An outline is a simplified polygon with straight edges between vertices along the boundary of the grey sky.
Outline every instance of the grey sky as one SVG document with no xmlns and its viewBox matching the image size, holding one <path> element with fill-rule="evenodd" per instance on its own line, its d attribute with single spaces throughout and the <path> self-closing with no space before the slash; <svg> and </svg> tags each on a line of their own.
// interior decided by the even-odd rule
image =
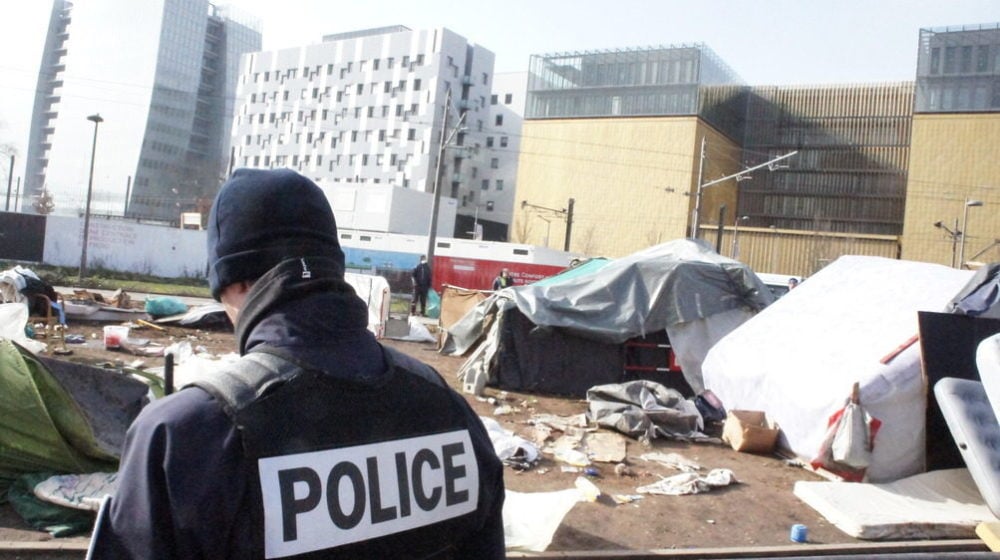
<svg viewBox="0 0 1000 560">
<path fill-rule="evenodd" d="M 507 0 L 503 2 L 463 2 L 447 0 L 281 0 L 234 0 L 235 6 L 262 21 L 264 48 L 268 50 L 318 42 L 323 34 L 396 24 L 417 28 L 445 26 L 496 53 L 496 72 L 524 71 L 530 54 L 699 42 L 708 45 L 748 83 L 758 85 L 890 82 L 913 80 L 919 28 L 1000 22 L 1000 0 Z M 0 144 L 14 145 L 20 155 L 14 175 L 22 174 L 35 83 L 50 3 L 46 0 L 0 0 L 0 53 Z M 109 34 L 129 21 L 108 21 Z M 0 163 L 6 182 L 7 160 Z M 89 0 L 76 0 L 81 9 Z"/>
</svg>

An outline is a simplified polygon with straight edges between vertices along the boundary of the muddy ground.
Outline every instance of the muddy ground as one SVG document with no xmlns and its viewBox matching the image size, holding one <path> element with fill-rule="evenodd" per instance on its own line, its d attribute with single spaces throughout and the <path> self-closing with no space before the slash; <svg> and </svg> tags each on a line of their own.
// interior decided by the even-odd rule
<svg viewBox="0 0 1000 560">
<path fill-rule="evenodd" d="M 775 457 L 739 453 L 718 444 L 695 444 L 655 439 L 650 448 L 628 439 L 627 462 L 636 476 L 616 476 L 612 464 L 597 464 L 601 475 L 590 479 L 607 495 L 636 493 L 634 489 L 678 472 L 664 466 L 639 460 L 637 456 L 649 451 L 676 452 L 706 468 L 731 468 L 740 483 L 703 494 L 683 496 L 650 496 L 621 506 L 608 499 L 579 503 L 572 509 L 553 538 L 549 551 L 628 549 L 632 550 L 767 546 L 788 545 L 790 527 L 797 522 L 808 526 L 810 543 L 855 543 L 791 493 L 798 480 L 821 480 L 818 476 Z M 494 404 L 465 395 L 479 415 L 493 417 L 498 404 L 512 406 L 513 413 L 494 417 L 506 428 L 530 439 L 531 427 L 526 422 L 535 413 L 570 415 L 586 411 L 585 401 L 486 389 L 486 396 L 499 400 Z M 102 324 L 80 323 L 71 325 L 68 332 L 85 336 L 86 344 L 66 345 L 73 353 L 62 358 L 112 366 L 143 361 L 148 367 L 161 366 L 163 358 L 134 356 L 121 351 L 106 351 L 100 335 Z M 552 456 L 546 456 L 533 468 L 523 472 L 505 468 L 506 487 L 523 493 L 571 489 L 579 473 L 564 472 Z M 228 331 L 169 327 L 162 331 L 146 328 L 133 330 L 130 336 L 165 345 L 185 338 L 211 352 L 220 354 L 232 351 L 233 337 Z M 433 365 L 455 388 L 460 388 L 455 375 L 464 359 L 437 354 L 435 344 L 384 340 L 386 344 Z M 0 508 L 0 541 L 37 541 L 50 539 L 48 535 L 29 529 L 6 505 Z M 70 541 L 86 542 L 80 536 Z"/>
</svg>

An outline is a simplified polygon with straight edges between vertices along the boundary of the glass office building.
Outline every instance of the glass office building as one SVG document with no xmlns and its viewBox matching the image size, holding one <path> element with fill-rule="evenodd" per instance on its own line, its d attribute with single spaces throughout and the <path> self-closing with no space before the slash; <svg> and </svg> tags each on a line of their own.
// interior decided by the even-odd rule
<svg viewBox="0 0 1000 560">
<path fill-rule="evenodd" d="M 915 112 L 920 113 L 949 112 L 994 112 L 1000 110 L 1000 23 L 921 29 L 920 34 L 916 82 L 917 86 Z"/>
<path fill-rule="evenodd" d="M 181 212 L 200 210 L 210 202 L 229 163 L 227 150 L 240 54 L 261 49 L 259 24 L 251 18 L 203 0 L 150 0 L 141 4 L 124 0 L 93 0 L 78 4 L 55 0 L 43 54 L 27 155 L 26 193 L 36 196 L 44 189 L 52 195 L 56 214 L 73 214 L 84 210 L 92 145 L 96 141 L 91 211 L 98 214 L 126 215 L 132 218 L 176 222 Z M 99 114 L 102 120 L 96 126 L 88 117 Z"/>
<path fill-rule="evenodd" d="M 699 115 L 729 135 L 738 139 L 746 97 L 741 78 L 707 46 L 700 44 L 630 49 L 578 52 L 531 56 L 530 60 L 526 119 Z"/>
</svg>

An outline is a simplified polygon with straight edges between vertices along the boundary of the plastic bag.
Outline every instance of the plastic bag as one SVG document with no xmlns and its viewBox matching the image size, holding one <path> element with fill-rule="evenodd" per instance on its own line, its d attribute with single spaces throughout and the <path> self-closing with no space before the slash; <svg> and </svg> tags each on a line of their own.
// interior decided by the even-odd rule
<svg viewBox="0 0 1000 560">
<path fill-rule="evenodd" d="M 858 482 L 863 480 L 871 460 L 875 437 L 882 422 L 870 416 L 861 405 L 859 384 L 855 382 L 851 395 L 843 408 L 837 411 L 829 418 L 827 432 L 818 454 L 811 462 L 812 468 L 823 468 L 841 477 L 846 481 Z"/>
<path fill-rule="evenodd" d="M 145 311 L 154 318 L 164 317 L 181 314 L 187 312 L 188 306 L 178 299 L 171 297 L 156 297 L 145 300 Z"/>
</svg>

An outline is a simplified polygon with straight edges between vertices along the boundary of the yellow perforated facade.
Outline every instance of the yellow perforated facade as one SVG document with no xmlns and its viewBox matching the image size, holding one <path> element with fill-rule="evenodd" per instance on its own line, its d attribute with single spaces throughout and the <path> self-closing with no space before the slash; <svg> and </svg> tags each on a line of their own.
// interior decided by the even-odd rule
<svg viewBox="0 0 1000 560">
<path fill-rule="evenodd" d="M 570 251 L 596 256 L 619 257 L 656 244 L 687 236 L 695 199 L 701 138 L 707 140 L 703 183 L 740 171 L 740 147 L 696 117 L 653 117 L 529 120 L 524 122 L 518 172 L 515 214 L 510 234 L 511 241 L 560 248 L 564 246 L 566 223 L 563 214 L 536 208 L 567 209 L 570 197 L 575 199 Z M 705 189 L 701 215 L 702 225 L 717 223 L 720 204 L 727 204 L 726 224 L 732 222 L 736 205 L 736 181 L 729 181 Z"/>
<path fill-rule="evenodd" d="M 902 244 L 902 259 L 950 264 L 961 261 L 961 238 L 946 230 L 964 229 L 966 233 L 964 252 L 965 261 L 992 262 L 1000 261 L 1000 186 L 1000 113 L 965 113 L 961 114 L 916 114 L 913 118 L 906 206 Z M 968 207 L 968 223 L 963 225 L 967 200 L 981 201 L 984 205 Z M 934 227 L 940 221 L 942 227 Z"/>
</svg>

